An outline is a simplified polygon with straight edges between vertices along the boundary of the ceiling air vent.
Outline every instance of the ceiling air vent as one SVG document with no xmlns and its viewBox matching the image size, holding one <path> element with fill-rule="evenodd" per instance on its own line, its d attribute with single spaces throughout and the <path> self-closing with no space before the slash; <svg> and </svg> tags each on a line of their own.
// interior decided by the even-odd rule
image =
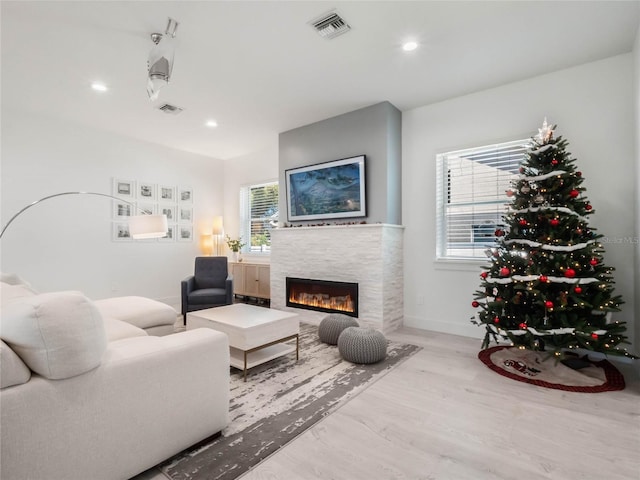
<svg viewBox="0 0 640 480">
<path fill-rule="evenodd" d="M 172 105 L 168 104 L 164 104 L 156 108 L 158 108 L 161 111 L 168 114 L 176 115 L 182 112 L 183 110 L 182 108 Z"/>
<path fill-rule="evenodd" d="M 327 39 L 330 39 L 345 33 L 351 29 L 349 24 L 335 12 L 330 12 L 310 22 L 310 23 L 320 36 Z"/>
</svg>

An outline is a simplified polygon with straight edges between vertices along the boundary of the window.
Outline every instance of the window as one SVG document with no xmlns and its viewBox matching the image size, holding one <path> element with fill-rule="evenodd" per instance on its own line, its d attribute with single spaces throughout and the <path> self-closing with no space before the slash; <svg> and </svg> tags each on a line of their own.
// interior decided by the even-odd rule
<svg viewBox="0 0 640 480">
<path fill-rule="evenodd" d="M 246 186 L 241 188 L 240 195 L 240 234 L 245 245 L 241 251 L 247 253 L 269 253 L 271 244 L 271 230 L 278 224 L 278 182 L 272 182 L 266 183 Z"/>
<path fill-rule="evenodd" d="M 495 230 L 503 224 L 502 218 L 507 200 L 505 193 L 519 173 L 519 169 L 529 144 L 529 140 L 519 140 L 511 142 L 449 152 L 437 155 L 437 259 L 465 259 L 486 258 L 485 250 L 495 244 Z"/>
</svg>

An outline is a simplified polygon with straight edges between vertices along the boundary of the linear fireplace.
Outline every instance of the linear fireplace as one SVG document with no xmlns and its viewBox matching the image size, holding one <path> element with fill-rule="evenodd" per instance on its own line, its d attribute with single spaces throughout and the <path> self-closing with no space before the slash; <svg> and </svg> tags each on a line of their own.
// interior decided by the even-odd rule
<svg viewBox="0 0 640 480">
<path fill-rule="evenodd" d="M 286 306 L 291 307 L 299 308 L 325 312 L 336 312 L 355 317 L 358 317 L 358 284 L 354 283 L 286 277 Z"/>
</svg>

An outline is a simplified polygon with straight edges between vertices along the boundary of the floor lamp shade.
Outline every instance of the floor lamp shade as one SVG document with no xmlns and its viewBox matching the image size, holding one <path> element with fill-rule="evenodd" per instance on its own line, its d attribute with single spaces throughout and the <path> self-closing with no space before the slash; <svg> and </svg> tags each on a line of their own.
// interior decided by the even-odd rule
<svg viewBox="0 0 640 480">
<path fill-rule="evenodd" d="M 224 233 L 223 222 L 223 217 L 221 216 L 216 216 L 213 221 L 212 234 L 215 235 L 221 235 Z"/>
<path fill-rule="evenodd" d="M 164 215 L 137 215 L 129 217 L 129 227 L 131 237 L 135 239 L 145 239 L 166 237 L 168 228 L 167 217 Z"/>
</svg>

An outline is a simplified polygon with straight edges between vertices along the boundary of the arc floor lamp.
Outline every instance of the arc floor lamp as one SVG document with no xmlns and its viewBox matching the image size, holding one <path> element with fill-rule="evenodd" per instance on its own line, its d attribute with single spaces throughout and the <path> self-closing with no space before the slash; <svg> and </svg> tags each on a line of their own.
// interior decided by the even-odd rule
<svg viewBox="0 0 640 480">
<path fill-rule="evenodd" d="M 158 238 L 166 236 L 168 228 L 168 224 L 166 215 L 144 214 L 129 216 L 129 228 L 132 238 L 137 239 L 141 239 Z M 0 233 L 0 240 L 12 222 L 28 209 L 47 200 L 57 197 L 71 195 L 89 195 L 105 197 L 126 203 L 141 211 L 143 211 L 134 204 L 120 198 L 107 194 L 94 192 L 76 191 L 59 193 L 47 196 L 35 201 L 19 210 L 3 227 Z"/>
</svg>

